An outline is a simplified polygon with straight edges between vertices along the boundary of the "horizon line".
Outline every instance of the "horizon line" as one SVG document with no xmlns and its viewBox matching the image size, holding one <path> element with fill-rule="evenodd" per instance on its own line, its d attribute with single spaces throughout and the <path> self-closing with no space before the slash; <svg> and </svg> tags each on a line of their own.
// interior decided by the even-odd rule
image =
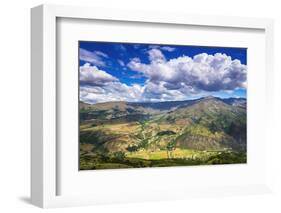
<svg viewBox="0 0 281 213">
<path fill-rule="evenodd" d="M 92 103 L 86 102 L 79 99 L 79 104 L 80 102 L 92 105 L 102 103 L 112 103 L 116 102 L 133 103 L 157 103 L 174 102 L 179 102 L 190 101 L 202 99 L 213 98 L 225 100 L 228 99 L 243 99 L 247 100 L 247 98 L 245 97 L 229 97 L 225 98 L 214 96 L 208 95 L 210 96 L 206 96 L 198 98 L 191 99 L 179 100 L 175 100 L 159 101 L 135 101 L 137 102 L 131 101 L 125 101 L 121 100 L 111 101 L 100 102 Z"/>
</svg>

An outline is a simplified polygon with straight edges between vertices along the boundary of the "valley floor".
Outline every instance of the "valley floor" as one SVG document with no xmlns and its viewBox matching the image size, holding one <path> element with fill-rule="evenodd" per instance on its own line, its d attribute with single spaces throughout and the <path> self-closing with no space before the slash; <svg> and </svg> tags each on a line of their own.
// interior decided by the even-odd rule
<svg viewBox="0 0 281 213">
<path fill-rule="evenodd" d="M 110 169 L 123 168 L 134 168 L 157 167 L 184 166 L 204 165 L 227 164 L 235 164 L 246 163 L 246 153 L 239 152 L 219 151 L 200 151 L 184 149 L 177 149 L 170 153 L 167 153 L 167 151 L 158 151 L 154 152 L 144 151 L 128 152 L 123 155 L 111 155 L 103 156 L 94 154 L 90 155 L 85 154 L 80 155 L 80 170 Z"/>
</svg>

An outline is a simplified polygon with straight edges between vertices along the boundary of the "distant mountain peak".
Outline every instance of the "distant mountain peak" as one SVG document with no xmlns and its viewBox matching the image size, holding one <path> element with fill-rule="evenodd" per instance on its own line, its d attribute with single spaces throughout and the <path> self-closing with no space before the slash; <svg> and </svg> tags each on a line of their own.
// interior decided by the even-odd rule
<svg viewBox="0 0 281 213">
<path fill-rule="evenodd" d="M 212 96 L 206 96 L 204 97 L 200 98 L 202 99 L 198 99 L 198 101 L 220 101 L 224 102 L 224 99 L 218 97 Z"/>
<path fill-rule="evenodd" d="M 216 99 L 218 98 L 210 95 L 208 96 L 203 97 L 203 99 Z"/>
</svg>

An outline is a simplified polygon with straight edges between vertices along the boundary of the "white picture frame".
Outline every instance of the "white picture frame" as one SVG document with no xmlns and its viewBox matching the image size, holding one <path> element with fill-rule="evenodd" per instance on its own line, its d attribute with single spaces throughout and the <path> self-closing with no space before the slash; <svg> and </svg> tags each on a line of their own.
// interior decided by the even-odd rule
<svg viewBox="0 0 281 213">
<path fill-rule="evenodd" d="M 42 5 L 31 9 L 31 40 L 32 74 L 31 79 L 32 83 L 31 94 L 32 99 L 31 108 L 32 115 L 31 121 L 31 200 L 33 204 L 43 208 L 98 204 L 102 203 L 135 202 L 150 200 L 180 199 L 190 197 L 222 195 L 235 195 L 271 192 L 270 138 L 271 120 L 273 101 L 272 96 L 270 92 L 273 87 L 273 21 L 269 19 L 246 18 L 236 17 L 222 17 L 197 15 L 156 13 L 144 11 L 127 11 L 107 9 L 66 6 Z M 57 90 L 59 82 L 56 75 L 57 65 L 57 44 L 56 40 L 57 32 L 57 18 L 74 19 L 102 20 L 126 22 L 164 24 L 188 26 L 213 27 L 221 27 L 229 29 L 254 29 L 264 31 L 265 39 L 265 49 L 264 58 L 265 64 L 264 73 L 266 77 L 264 80 L 266 86 L 264 90 L 266 100 L 265 109 L 266 113 L 264 121 L 266 128 L 264 135 L 266 140 L 262 142 L 266 147 L 266 154 L 262 157 L 266 163 L 263 171 L 266 177 L 258 183 L 253 184 L 225 185 L 205 187 L 200 187 L 200 183 L 194 183 L 194 188 L 179 188 L 171 186 L 163 191 L 155 189 L 148 195 L 141 193 L 135 196 L 125 193 L 121 196 L 115 193 L 102 196 L 98 200 L 98 196 L 84 195 L 58 195 L 58 175 L 60 167 L 57 164 L 58 155 L 57 148 Z M 122 170 L 123 174 L 128 171 Z"/>
</svg>

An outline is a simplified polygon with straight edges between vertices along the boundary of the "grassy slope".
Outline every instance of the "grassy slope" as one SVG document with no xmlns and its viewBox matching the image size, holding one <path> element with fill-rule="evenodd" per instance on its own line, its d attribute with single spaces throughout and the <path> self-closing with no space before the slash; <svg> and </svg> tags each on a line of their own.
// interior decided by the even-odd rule
<svg viewBox="0 0 281 213">
<path fill-rule="evenodd" d="M 245 138 L 246 114 L 245 109 L 228 105 L 216 99 L 210 99 L 201 101 L 190 106 L 177 109 L 168 113 L 166 112 L 160 113 L 155 110 L 139 108 L 135 109 L 127 106 L 126 102 L 115 102 L 92 105 L 84 104 L 80 104 L 80 112 L 85 113 L 87 119 L 83 118 L 80 127 L 80 169 L 95 169 L 162 166 L 189 165 L 230 163 L 242 163 L 246 161 L 245 151 L 241 151 Z M 242 138 L 236 138 L 230 134 L 242 135 Z M 128 116 L 136 117 L 138 119 L 133 120 Z M 92 113 L 92 118 L 88 116 Z M 229 149 L 235 149 L 231 152 Z"/>
</svg>

